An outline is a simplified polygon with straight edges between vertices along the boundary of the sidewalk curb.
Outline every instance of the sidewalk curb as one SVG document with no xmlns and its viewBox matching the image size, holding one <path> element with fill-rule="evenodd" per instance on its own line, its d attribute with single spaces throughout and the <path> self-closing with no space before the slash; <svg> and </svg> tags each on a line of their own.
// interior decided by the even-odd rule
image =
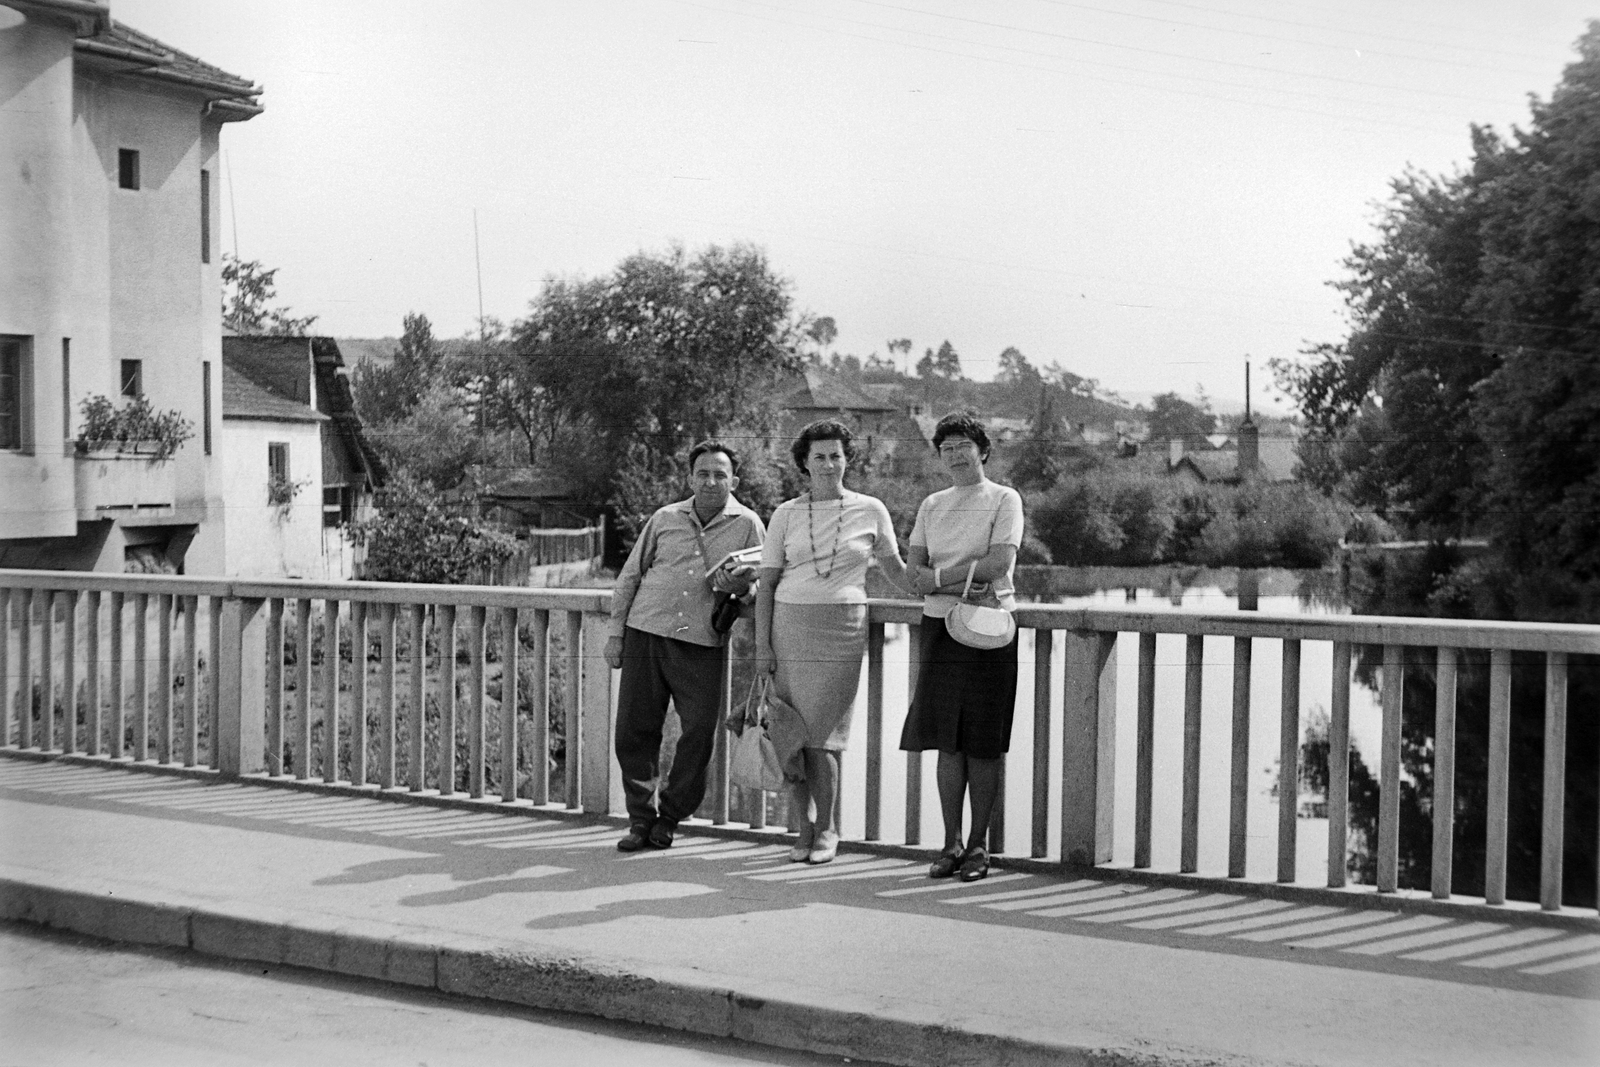
<svg viewBox="0 0 1600 1067">
<path fill-rule="evenodd" d="M 718 985 L 685 967 L 679 975 L 653 975 L 632 971 L 621 961 L 508 948 L 489 939 L 374 921 L 311 919 L 288 910 L 255 906 L 198 906 L 0 877 L 0 919 L 30 923 L 126 943 L 183 949 L 221 958 L 298 967 L 435 990 L 448 994 L 733 1038 L 776 1047 L 918 1067 L 1077 1065 L 1084 1067 L 1153 1067 L 1157 1065 L 1242 1064 L 1252 1061 L 1191 1050 L 1123 1048 L 1048 1042 L 970 1029 L 907 1012 L 877 1014 L 752 995 Z"/>
</svg>

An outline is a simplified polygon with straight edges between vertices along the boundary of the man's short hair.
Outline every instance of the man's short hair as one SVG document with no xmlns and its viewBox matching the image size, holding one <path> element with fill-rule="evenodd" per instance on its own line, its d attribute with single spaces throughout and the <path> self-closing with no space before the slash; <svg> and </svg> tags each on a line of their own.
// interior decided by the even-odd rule
<svg viewBox="0 0 1600 1067">
<path fill-rule="evenodd" d="M 932 439 L 933 448 L 937 451 L 944 440 L 952 436 L 960 436 L 972 441 L 977 446 L 983 459 L 987 461 L 991 448 L 991 443 L 984 427 L 974 412 L 968 410 L 948 414 L 939 420 L 935 428 Z"/>
<path fill-rule="evenodd" d="M 710 453 L 722 453 L 728 458 L 734 474 L 737 475 L 740 464 L 740 458 L 737 451 L 722 441 L 715 439 L 708 439 L 695 444 L 691 449 L 688 456 L 688 468 L 692 472 L 696 461 L 700 456 Z"/>
<path fill-rule="evenodd" d="M 819 441 L 839 440 L 847 462 L 853 460 L 856 454 L 853 444 L 851 431 L 841 422 L 829 419 L 816 421 L 804 427 L 792 446 L 791 452 L 795 463 L 802 472 L 809 474 L 806 462 L 813 444 Z"/>
</svg>

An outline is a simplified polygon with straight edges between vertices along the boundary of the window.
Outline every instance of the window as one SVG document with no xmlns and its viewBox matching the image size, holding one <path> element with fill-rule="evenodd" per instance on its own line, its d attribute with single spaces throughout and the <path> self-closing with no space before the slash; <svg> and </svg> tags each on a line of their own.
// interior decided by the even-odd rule
<svg viewBox="0 0 1600 1067">
<path fill-rule="evenodd" d="M 288 504 L 292 501 L 294 490 L 290 478 L 289 455 L 288 443 L 272 442 L 268 444 L 268 473 L 269 477 L 268 492 L 268 503 L 274 505 Z"/>
<path fill-rule="evenodd" d="M 70 349 L 71 342 L 69 338 L 62 338 L 62 400 L 63 422 L 63 438 L 70 440 L 72 436 L 71 360 Z"/>
<path fill-rule="evenodd" d="M 135 398 L 143 396 L 142 379 L 142 361 L 134 359 L 123 359 L 121 363 L 120 395 L 124 397 Z"/>
<path fill-rule="evenodd" d="M 200 173 L 201 253 L 202 263 L 209 264 L 211 260 L 211 207 L 210 172 L 203 168 Z"/>
<path fill-rule="evenodd" d="M 140 189 L 140 166 L 139 151 L 130 149 L 118 149 L 118 180 L 120 189 L 135 190 Z"/>
<path fill-rule="evenodd" d="M 202 431 L 204 454 L 208 455 L 212 454 L 212 408 L 211 365 L 210 361 L 202 361 L 202 387 L 203 397 L 202 412 L 203 416 Z"/>
<path fill-rule="evenodd" d="M 27 394 L 26 383 L 26 343 L 22 337 L 0 337 L 0 449 L 19 450 L 23 448 L 26 437 L 25 431 Z"/>
<path fill-rule="evenodd" d="M 323 527 L 328 528 L 336 528 L 346 521 L 344 514 L 344 503 L 343 498 L 345 487 L 341 486 L 323 486 Z"/>
</svg>

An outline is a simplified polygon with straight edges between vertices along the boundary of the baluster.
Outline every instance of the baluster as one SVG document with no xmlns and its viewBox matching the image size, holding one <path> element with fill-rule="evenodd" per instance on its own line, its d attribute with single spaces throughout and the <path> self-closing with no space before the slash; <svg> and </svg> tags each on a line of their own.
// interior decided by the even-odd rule
<svg viewBox="0 0 1600 1067">
<path fill-rule="evenodd" d="M 109 718 L 109 736 L 108 755 L 113 759 L 123 759 L 125 752 L 126 704 L 123 622 L 125 594 L 113 591 L 109 607 L 110 667 L 110 690 L 111 706 Z"/>
<path fill-rule="evenodd" d="M 565 779 L 567 807 L 571 810 L 581 810 L 582 763 L 583 743 L 581 720 L 582 612 L 569 610 L 566 614 L 566 640 L 567 662 L 565 697 L 566 742 L 565 747 Z"/>
<path fill-rule="evenodd" d="M 265 666 L 267 687 L 267 773 L 273 777 L 283 774 L 284 730 L 283 715 L 284 603 L 279 597 L 269 600 L 266 635 L 267 653 Z"/>
<path fill-rule="evenodd" d="M 469 795 L 475 799 L 483 797 L 485 790 L 486 735 L 485 725 L 487 694 L 486 649 L 486 607 L 475 605 L 470 608 L 468 637 L 471 686 L 470 716 L 468 725 Z"/>
<path fill-rule="evenodd" d="M 1328 812 L 1329 824 L 1328 857 L 1328 884 L 1330 888 L 1344 887 L 1347 879 L 1347 852 L 1349 773 L 1349 720 L 1352 647 L 1349 642 L 1335 641 L 1332 648 L 1332 687 L 1330 704 Z"/>
<path fill-rule="evenodd" d="M 546 609 L 535 609 L 533 613 L 530 672 L 532 687 L 529 694 L 532 735 L 531 741 L 532 757 L 530 790 L 533 803 L 540 805 L 549 804 L 550 739 L 549 732 L 549 632 L 550 612 Z"/>
<path fill-rule="evenodd" d="M 1393 892 L 1397 890 L 1400 799 L 1401 741 L 1404 684 L 1403 646 L 1390 644 L 1384 646 L 1383 671 L 1381 694 L 1382 716 L 1382 734 L 1380 760 L 1380 779 L 1378 853 L 1376 859 L 1378 892 Z"/>
<path fill-rule="evenodd" d="M 157 667 L 159 696 L 157 702 L 157 760 L 161 763 L 172 763 L 173 706 L 172 699 L 173 686 L 171 633 L 173 620 L 173 596 L 169 594 L 160 594 L 157 599 L 157 616 L 160 629 L 157 642 L 160 659 Z"/>
<path fill-rule="evenodd" d="M 408 712 L 409 739 L 408 784 L 412 792 L 424 790 L 426 783 L 426 763 L 425 730 L 427 656 L 426 645 L 426 605 L 414 604 L 409 607 L 410 616 L 411 650 L 409 685 L 410 701 Z"/>
<path fill-rule="evenodd" d="M 26 589 L 21 592 L 19 609 L 20 623 L 18 639 L 18 657 L 20 734 L 19 747 L 26 749 L 34 747 L 34 729 L 33 720 L 34 686 L 32 670 L 32 625 L 34 590 Z"/>
<path fill-rule="evenodd" d="M 13 707 L 10 688 L 11 666 L 10 648 L 11 640 L 11 591 L 9 587 L 0 587 L 0 745 L 9 747 L 12 742 L 11 719 Z"/>
<path fill-rule="evenodd" d="M 1286 637 L 1282 642 L 1279 785 L 1278 882 L 1290 883 L 1296 881 L 1299 783 L 1299 766 L 1301 640 Z"/>
<path fill-rule="evenodd" d="M 1232 703 L 1228 878 L 1246 877 L 1249 785 L 1250 774 L 1249 753 L 1251 706 L 1250 690 L 1253 640 L 1248 637 L 1235 637 Z"/>
<path fill-rule="evenodd" d="M 1541 909 L 1548 911 L 1559 911 L 1562 905 L 1565 769 L 1567 745 L 1567 697 L 1568 661 L 1566 652 L 1547 652 L 1545 687 L 1545 728 L 1541 860 Z"/>
<path fill-rule="evenodd" d="M 867 695 L 868 699 L 864 834 L 866 841 L 880 841 L 882 801 L 883 747 L 884 623 L 869 621 L 867 649 Z"/>
<path fill-rule="evenodd" d="M 1051 682 L 1054 630 L 1034 629 L 1034 710 L 1032 770 L 1031 857 L 1042 858 L 1047 857 L 1049 844 L 1050 752 L 1052 705 Z"/>
<path fill-rule="evenodd" d="M 1003 753 L 1000 759 L 997 778 L 997 794 L 990 821 L 987 850 L 994 854 L 1005 853 L 1006 821 L 1006 788 L 1007 754 Z"/>
<path fill-rule="evenodd" d="M 1494 905 L 1505 903 L 1509 777 L 1510 714 L 1511 708 L 1511 654 L 1509 650 L 1493 649 L 1490 655 L 1490 711 L 1488 744 L 1485 873 L 1485 902 Z"/>
<path fill-rule="evenodd" d="M 1449 900 L 1452 891 L 1453 841 L 1453 820 L 1455 805 L 1457 654 L 1454 648 L 1440 647 L 1437 651 L 1433 799 L 1432 893 L 1436 899 Z"/>
<path fill-rule="evenodd" d="M 1062 801 L 1061 860 L 1064 865 L 1090 867 L 1111 861 L 1113 845 L 1115 775 L 1116 651 L 1119 636 L 1114 632 L 1073 630 L 1066 636 L 1062 753 Z"/>
<path fill-rule="evenodd" d="M 185 766 L 192 767 L 198 763 L 198 690 L 199 684 L 197 630 L 198 596 L 183 597 L 184 611 L 184 627 L 183 646 L 184 698 L 182 704 L 183 726 L 184 730 L 183 761 Z M 91 622 L 91 637 L 97 633 L 97 626 Z M 91 610 L 97 605 L 91 604 Z"/>
<path fill-rule="evenodd" d="M 86 649 L 86 671 L 85 748 L 88 755 L 99 756 L 102 749 L 102 735 L 100 637 L 101 591 L 91 589 L 87 598 L 85 613 Z"/>
<path fill-rule="evenodd" d="M 456 606 L 452 604 L 438 605 L 436 619 L 437 657 L 439 669 L 439 690 L 437 697 L 439 711 L 437 764 L 438 768 L 438 785 L 441 795 L 449 796 L 456 791 L 456 726 L 457 712 L 456 689 Z"/>
<path fill-rule="evenodd" d="M 209 651 L 207 688 L 209 704 L 207 711 L 208 761 L 212 767 L 220 769 L 220 753 L 222 674 L 220 667 L 223 655 L 222 646 L 223 612 L 224 596 L 210 596 L 209 601 L 209 630 L 208 643 Z"/>
<path fill-rule="evenodd" d="M 63 683 L 64 687 L 62 737 L 62 750 L 70 754 L 78 751 L 77 728 L 77 615 L 80 594 L 76 591 L 66 591 L 61 594 L 64 602 L 63 633 Z"/>
<path fill-rule="evenodd" d="M 624 801 L 620 777 L 613 773 L 612 672 L 602 656 L 609 626 L 609 617 L 602 613 L 580 614 L 582 661 L 585 665 L 580 706 L 583 720 L 581 735 L 583 763 L 581 803 L 585 811 L 598 814 L 624 810 Z"/>
<path fill-rule="evenodd" d="M 54 673 L 54 619 L 55 591 L 42 591 L 40 649 L 40 709 L 39 745 L 42 751 L 50 751 L 54 746 L 54 710 L 55 696 Z"/>
<path fill-rule="evenodd" d="M 1180 872 L 1193 873 L 1198 871 L 1199 808 L 1202 727 L 1201 713 L 1202 707 L 1204 660 L 1204 635 L 1192 634 L 1185 637 L 1185 690 L 1184 711 Z"/>
<path fill-rule="evenodd" d="M 906 752 L 905 841 L 906 845 L 919 845 L 921 840 L 921 813 L 923 752 Z M 922 654 L 922 627 L 918 622 L 908 625 L 908 680 L 907 691 L 914 700 Z"/>
<path fill-rule="evenodd" d="M 379 754 L 378 783 L 382 789 L 393 789 L 396 783 L 397 754 L 396 750 L 397 730 L 397 641 L 397 608 L 392 602 L 379 605 L 378 635 L 380 663 L 379 688 Z"/>
<path fill-rule="evenodd" d="M 350 781 L 357 786 L 367 785 L 369 760 L 368 693 L 367 655 L 369 643 L 368 620 L 368 604 L 364 601 L 353 601 L 350 606 L 350 627 L 352 654 L 350 673 Z"/>
<path fill-rule="evenodd" d="M 149 759 L 149 672 L 148 627 L 149 593 L 137 593 L 134 598 L 133 619 L 133 652 L 134 679 L 133 728 L 133 759 L 138 762 Z"/>
<path fill-rule="evenodd" d="M 324 783 L 333 783 L 339 780 L 339 699 L 341 660 L 340 643 L 340 625 L 341 601 L 328 599 L 324 604 L 323 620 L 324 626 L 324 721 L 321 769 Z"/>
<path fill-rule="evenodd" d="M 297 750 L 294 760 L 294 777 L 298 780 L 307 780 L 312 772 L 312 716 L 311 691 L 313 683 L 312 672 L 312 600 L 302 596 L 296 603 L 296 646 L 297 650 L 295 707 L 297 732 Z"/>
<path fill-rule="evenodd" d="M 1152 814 L 1155 683 L 1155 658 L 1157 634 L 1139 633 L 1139 649 L 1136 742 L 1136 767 L 1134 868 L 1147 868 L 1151 866 L 1151 830 Z"/>
<path fill-rule="evenodd" d="M 518 727 L 520 641 L 520 612 L 515 607 L 505 607 L 500 613 L 501 651 L 500 746 L 499 762 L 502 800 L 508 803 L 515 802 L 518 794 L 519 762 Z"/>
</svg>

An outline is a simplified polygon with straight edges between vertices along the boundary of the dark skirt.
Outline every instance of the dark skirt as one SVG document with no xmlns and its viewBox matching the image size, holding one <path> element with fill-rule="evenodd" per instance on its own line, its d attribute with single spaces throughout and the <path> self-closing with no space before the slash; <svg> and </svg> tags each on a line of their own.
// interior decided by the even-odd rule
<svg viewBox="0 0 1600 1067">
<path fill-rule="evenodd" d="M 950 636 L 942 618 L 923 617 L 921 628 L 920 663 L 914 692 L 899 746 L 902 751 L 922 751 L 932 749 L 982 759 L 997 758 L 1008 752 L 1013 720 L 1018 672 L 1018 643 L 1016 638 L 1002 648 L 983 650 L 963 645 Z"/>
</svg>

